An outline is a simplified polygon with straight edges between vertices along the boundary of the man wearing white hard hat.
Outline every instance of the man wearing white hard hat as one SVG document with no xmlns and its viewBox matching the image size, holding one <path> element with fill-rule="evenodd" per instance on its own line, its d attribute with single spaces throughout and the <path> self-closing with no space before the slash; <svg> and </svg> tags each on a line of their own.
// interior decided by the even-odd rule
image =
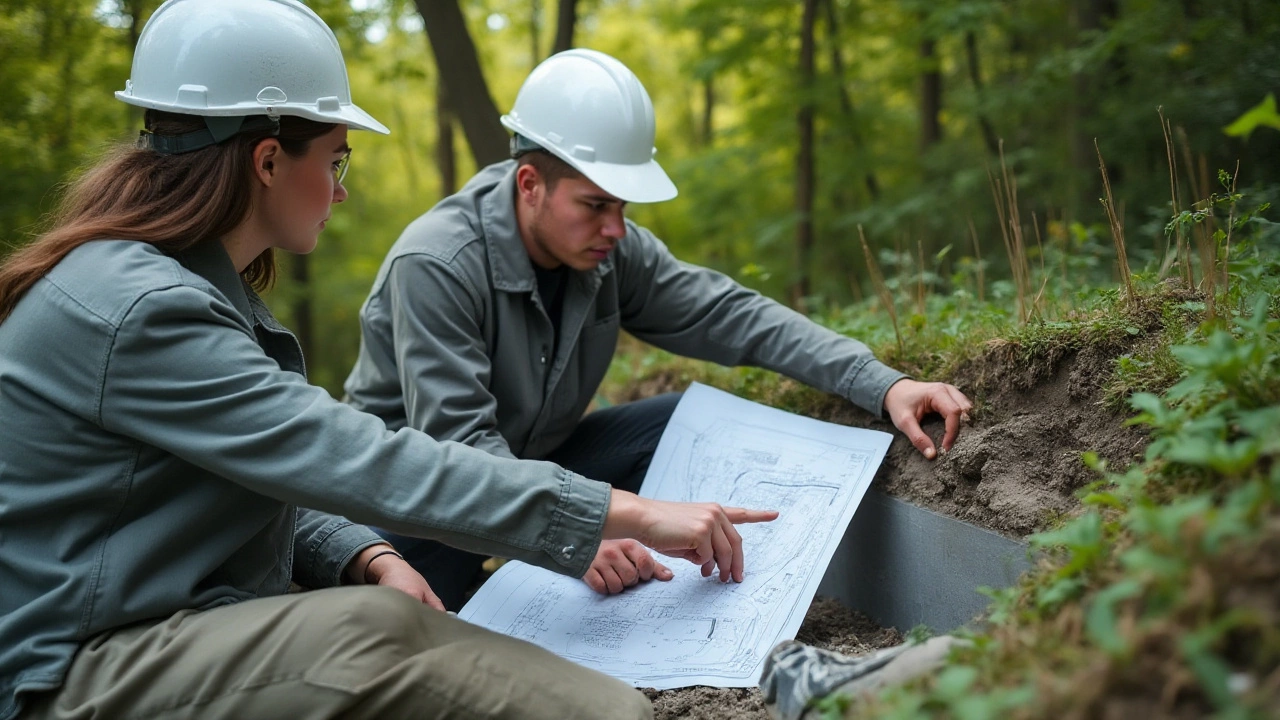
<svg viewBox="0 0 1280 720">
<path fill-rule="evenodd" d="M 618 60 L 599 52 L 576 48 L 548 58 L 526 79 L 502 125 L 512 131 L 512 159 L 483 169 L 462 189 L 410 224 L 386 257 L 361 313 L 362 349 L 345 386 L 349 403 L 383 418 L 390 429 L 410 427 L 507 457 L 546 459 L 626 490 L 637 489 L 679 395 L 671 394 L 584 414 L 609 366 L 620 330 L 670 352 L 723 364 L 762 366 L 847 399 L 875 414 L 886 413 L 928 458 L 937 451 L 918 423 L 930 411 L 946 417 L 943 449 L 951 447 L 969 402 L 955 387 L 940 383 L 919 383 L 878 362 L 864 344 L 833 332 L 717 272 L 678 261 L 654 234 L 624 218 L 626 204 L 666 201 L 676 196 L 676 187 L 654 158 L 655 117 L 651 100 L 638 78 Z M 440 545 L 380 531 L 427 579 L 446 605 L 456 609 L 478 574 L 482 558 Z M 583 580 L 601 593 L 614 593 L 643 580 L 672 576 L 635 542 L 605 542 Z"/>
</svg>

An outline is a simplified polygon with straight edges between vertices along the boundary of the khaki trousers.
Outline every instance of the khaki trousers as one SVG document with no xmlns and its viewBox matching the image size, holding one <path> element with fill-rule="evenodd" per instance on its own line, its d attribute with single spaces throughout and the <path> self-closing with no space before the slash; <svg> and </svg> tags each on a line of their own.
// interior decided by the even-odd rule
<svg viewBox="0 0 1280 720">
<path fill-rule="evenodd" d="M 29 698 L 20 720 L 50 719 L 229 718 L 244 720 L 348 718 L 518 718 L 528 720 L 584 720 L 652 718 L 651 704 L 641 693 L 614 679 L 572 663 L 528 643 L 491 632 L 428 608 L 393 588 L 353 587 L 329 589 L 239 603 L 202 612 L 184 611 L 158 623 L 134 626 L 96 636 L 79 649 L 61 689 Z"/>
</svg>

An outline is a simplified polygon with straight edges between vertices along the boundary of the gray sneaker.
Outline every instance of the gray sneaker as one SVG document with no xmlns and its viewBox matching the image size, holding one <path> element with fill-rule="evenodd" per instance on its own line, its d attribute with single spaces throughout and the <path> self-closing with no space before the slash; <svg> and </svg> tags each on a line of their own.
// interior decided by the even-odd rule
<svg viewBox="0 0 1280 720">
<path fill-rule="evenodd" d="M 968 644 L 965 640 L 943 634 L 918 644 L 905 644 L 878 650 L 868 655 L 854 657 L 805 645 L 793 640 L 784 641 L 773 649 L 766 661 L 759 684 L 770 716 L 782 720 L 803 720 L 812 701 L 836 693 L 852 696 L 886 686 L 899 684 L 937 669 L 943 662 L 953 647 Z"/>
</svg>

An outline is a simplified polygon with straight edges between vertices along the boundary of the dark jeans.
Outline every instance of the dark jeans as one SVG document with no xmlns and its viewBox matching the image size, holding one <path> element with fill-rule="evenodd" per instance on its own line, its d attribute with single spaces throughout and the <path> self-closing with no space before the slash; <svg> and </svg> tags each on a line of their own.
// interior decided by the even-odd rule
<svg viewBox="0 0 1280 720">
<path fill-rule="evenodd" d="M 587 415 L 565 442 L 545 458 L 586 477 L 608 483 L 620 489 L 634 492 L 639 489 L 661 436 L 682 394 L 670 393 L 655 397 L 598 410 Z M 485 557 L 454 548 L 433 540 L 401 536 L 376 528 L 371 528 L 394 546 L 416 570 L 422 574 L 449 610 L 458 611 L 464 603 L 466 592 L 475 584 Z"/>
</svg>

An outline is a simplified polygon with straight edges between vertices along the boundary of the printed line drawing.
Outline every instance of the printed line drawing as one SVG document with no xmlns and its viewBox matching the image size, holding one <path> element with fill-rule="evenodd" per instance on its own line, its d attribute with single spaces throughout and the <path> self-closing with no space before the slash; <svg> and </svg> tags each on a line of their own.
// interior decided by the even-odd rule
<svg viewBox="0 0 1280 720">
<path fill-rule="evenodd" d="M 835 549 L 884 456 L 891 435 L 830 424 L 768 408 L 695 383 L 686 393 L 664 434 L 640 494 L 666 500 L 718 502 L 722 505 L 779 510 L 779 518 L 771 523 L 738 525 L 747 559 L 743 583 L 721 583 L 717 577 L 703 578 L 696 567 L 658 556 L 677 573 L 671 582 L 648 582 L 615 596 L 598 596 L 580 581 L 516 562 L 505 564 L 460 612 L 461 618 L 536 644 L 569 659 L 639 686 L 665 689 L 701 684 L 725 687 L 754 686 L 768 651 L 777 643 L 794 636 Z"/>
</svg>

